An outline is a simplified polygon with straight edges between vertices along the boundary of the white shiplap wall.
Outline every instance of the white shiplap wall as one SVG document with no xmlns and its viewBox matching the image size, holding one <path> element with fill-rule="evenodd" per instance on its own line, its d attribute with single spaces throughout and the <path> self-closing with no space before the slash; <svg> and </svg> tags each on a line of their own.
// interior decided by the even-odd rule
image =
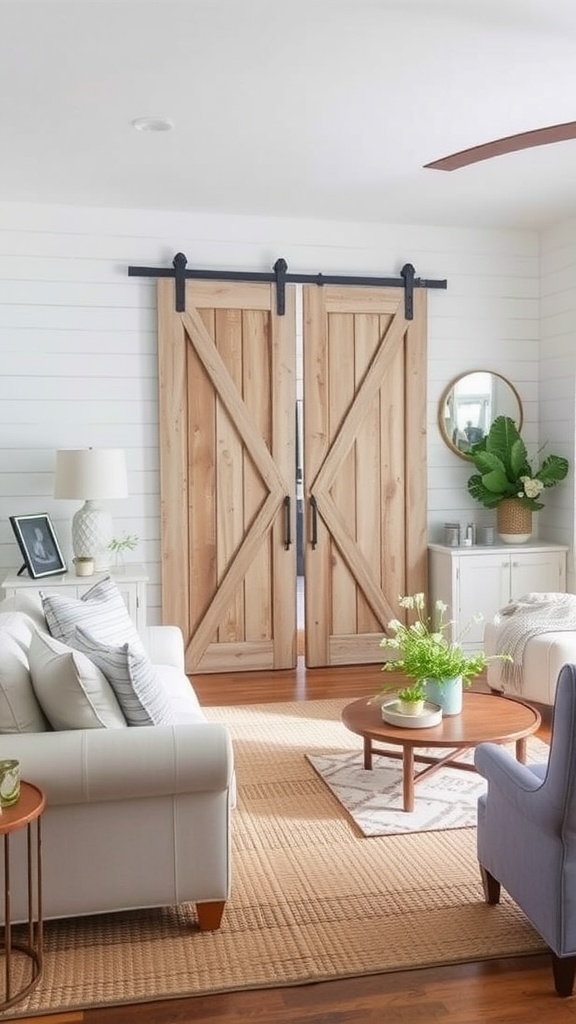
<svg viewBox="0 0 576 1024">
<path fill-rule="evenodd" d="M 444 447 L 437 428 L 437 403 L 448 380 L 461 372 L 481 368 L 496 370 L 513 380 L 525 405 L 525 439 L 536 442 L 538 435 L 539 330 L 539 241 L 536 233 L 524 232 L 292 220 L 169 212 L 0 204 L 0 565 L 14 567 L 20 561 L 7 516 L 41 511 L 50 513 L 66 556 L 70 558 L 69 521 L 78 504 L 52 498 L 54 455 L 59 447 L 123 447 L 128 455 L 130 498 L 109 504 L 117 533 L 137 533 L 141 541 L 133 559 L 146 562 L 150 569 L 149 618 L 153 622 L 160 619 L 158 432 L 155 296 L 154 282 L 126 276 L 128 265 L 169 266 L 176 251 L 184 251 L 191 266 L 230 269 L 270 270 L 278 256 L 286 257 L 291 271 L 360 274 L 397 275 L 405 262 L 412 262 L 421 277 L 448 279 L 448 290 L 429 292 L 429 539 L 438 540 L 444 520 L 493 522 L 494 517 L 470 500 L 465 489 L 471 466 Z"/>
<path fill-rule="evenodd" d="M 576 274 L 576 219 L 544 231 L 541 238 L 541 360 L 540 383 L 540 436 L 550 452 L 564 455 L 569 459 L 571 467 L 567 482 L 546 492 L 546 507 L 538 514 L 549 537 L 572 546 L 568 569 L 568 590 L 576 593 L 576 569 L 573 546 L 575 531 L 575 488 L 574 463 L 576 456 L 576 288 L 574 283 Z"/>
</svg>

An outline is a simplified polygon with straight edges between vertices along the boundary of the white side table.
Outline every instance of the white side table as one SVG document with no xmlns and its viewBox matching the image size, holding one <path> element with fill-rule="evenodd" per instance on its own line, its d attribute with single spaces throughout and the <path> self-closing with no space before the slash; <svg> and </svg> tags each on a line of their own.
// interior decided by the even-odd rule
<svg viewBox="0 0 576 1024">
<path fill-rule="evenodd" d="M 18 576 L 15 570 L 9 574 L 1 581 L 5 597 L 15 597 L 18 608 L 18 596 L 31 592 L 58 593 L 74 597 L 79 597 L 88 591 L 96 583 L 107 576 L 111 576 L 121 592 L 131 618 L 139 631 L 147 625 L 147 588 L 148 576 L 145 566 L 135 563 L 128 563 L 103 573 L 95 573 L 91 576 L 78 577 L 72 571 L 61 575 L 32 579 L 26 575 Z"/>
</svg>

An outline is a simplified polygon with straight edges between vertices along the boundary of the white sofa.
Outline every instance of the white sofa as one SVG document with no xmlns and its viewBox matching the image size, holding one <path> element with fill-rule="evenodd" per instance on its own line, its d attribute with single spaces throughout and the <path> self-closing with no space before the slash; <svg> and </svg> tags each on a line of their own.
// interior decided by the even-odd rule
<svg viewBox="0 0 576 1024">
<path fill-rule="evenodd" d="M 490 688 L 497 692 L 553 707 L 559 673 L 565 664 L 576 662 L 576 631 L 563 631 L 561 632 L 544 632 L 527 640 L 523 655 L 522 664 L 521 684 L 518 690 L 513 689 L 503 678 L 502 660 L 490 662 L 487 669 L 487 682 Z M 499 650 L 497 645 L 499 626 L 499 620 L 486 622 L 484 630 L 484 650 L 487 655 L 494 655 Z"/>
<path fill-rule="evenodd" d="M 207 722 L 185 672 L 182 634 L 173 626 L 149 627 L 141 638 L 170 701 L 175 724 L 140 727 L 53 729 L 29 702 L 35 696 L 28 664 L 29 646 L 35 630 L 47 630 L 38 593 L 24 607 L 13 598 L 0 602 L 0 725 L 11 730 L 0 734 L 0 758 L 18 758 L 23 778 L 40 786 L 46 795 L 46 808 L 42 817 L 44 918 L 53 918 L 194 902 L 200 929 L 218 928 L 230 889 L 230 814 L 233 795 L 233 754 L 229 733 L 221 724 Z M 11 837 L 12 901 L 12 920 L 25 919 L 25 831 Z M 13 708 L 25 690 L 25 711 L 17 722 Z M 22 728 L 44 731 L 15 731 Z"/>
</svg>

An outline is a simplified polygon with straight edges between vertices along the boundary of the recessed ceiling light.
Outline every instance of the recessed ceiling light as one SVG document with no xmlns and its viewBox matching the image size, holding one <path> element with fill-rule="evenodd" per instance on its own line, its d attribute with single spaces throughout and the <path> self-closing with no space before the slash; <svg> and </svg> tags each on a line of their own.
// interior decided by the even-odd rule
<svg viewBox="0 0 576 1024">
<path fill-rule="evenodd" d="M 137 131 L 146 132 L 162 132 L 171 130 L 174 127 L 173 122 L 168 119 L 147 117 L 142 117 L 136 119 L 131 122 L 132 127 Z"/>
</svg>

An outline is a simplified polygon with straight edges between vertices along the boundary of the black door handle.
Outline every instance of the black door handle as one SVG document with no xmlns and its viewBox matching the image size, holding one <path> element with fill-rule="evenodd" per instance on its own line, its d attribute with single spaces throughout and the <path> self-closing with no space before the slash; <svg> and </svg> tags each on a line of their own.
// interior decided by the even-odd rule
<svg viewBox="0 0 576 1024">
<path fill-rule="evenodd" d="M 314 550 L 318 541 L 317 518 L 317 502 L 314 496 L 310 495 L 311 519 L 311 546 Z"/>
<path fill-rule="evenodd" d="M 289 550 L 292 542 L 291 535 L 291 501 L 290 496 L 286 495 L 283 501 L 284 509 L 284 542 L 285 550 Z"/>
</svg>

